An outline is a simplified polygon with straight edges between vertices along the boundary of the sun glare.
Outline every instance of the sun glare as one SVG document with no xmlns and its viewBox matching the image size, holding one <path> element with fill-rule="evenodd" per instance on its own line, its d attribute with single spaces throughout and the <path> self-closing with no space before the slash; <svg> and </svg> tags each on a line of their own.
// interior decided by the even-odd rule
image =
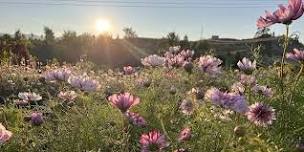
<svg viewBox="0 0 304 152">
<path fill-rule="evenodd" d="M 100 19 L 96 20 L 96 26 L 95 24 L 97 32 L 102 33 L 109 32 L 111 29 L 111 24 L 109 20 L 105 19 Z"/>
</svg>

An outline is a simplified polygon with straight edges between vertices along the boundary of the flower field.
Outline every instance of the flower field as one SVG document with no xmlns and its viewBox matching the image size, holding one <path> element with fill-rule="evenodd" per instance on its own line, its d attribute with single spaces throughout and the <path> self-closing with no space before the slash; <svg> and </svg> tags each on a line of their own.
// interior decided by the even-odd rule
<svg viewBox="0 0 304 152">
<path fill-rule="evenodd" d="M 288 6 L 281 6 L 274 13 L 266 12 L 266 16 L 260 18 L 257 23 L 258 28 L 268 27 L 274 24 L 282 24 L 287 27 L 284 44 L 284 50 L 281 61 L 281 65 L 261 66 L 258 59 L 245 57 L 237 63 L 235 68 L 224 67 L 221 59 L 211 54 L 206 54 L 194 59 L 195 50 L 183 49 L 179 46 L 169 47 L 165 54 L 158 55 L 154 54 L 141 59 L 142 67 L 126 66 L 120 69 L 109 69 L 101 68 L 86 60 L 82 60 L 76 64 L 62 64 L 54 62 L 43 66 L 25 65 L 0 65 L 0 151 L 11 152 L 79 152 L 101 152 L 105 151 L 126 152 L 172 151 L 177 152 L 216 152 L 221 151 L 234 152 L 255 151 L 259 152 L 298 151 L 304 151 L 304 80 L 303 76 L 304 62 L 304 51 L 300 49 L 288 50 L 288 38 L 289 26 L 295 20 L 302 16 L 304 10 L 302 1 L 296 0 L 289 0 Z"/>
</svg>

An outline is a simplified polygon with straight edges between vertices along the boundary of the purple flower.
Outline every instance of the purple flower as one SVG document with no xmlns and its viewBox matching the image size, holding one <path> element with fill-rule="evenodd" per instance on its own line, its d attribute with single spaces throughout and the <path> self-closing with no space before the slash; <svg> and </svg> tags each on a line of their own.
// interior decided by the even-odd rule
<svg viewBox="0 0 304 152">
<path fill-rule="evenodd" d="M 184 99 L 186 100 L 183 100 L 180 106 L 180 108 L 183 114 L 187 115 L 191 115 L 192 114 L 194 110 L 194 106 L 192 102 L 193 101 L 188 100 Z"/>
<path fill-rule="evenodd" d="M 6 129 L 0 122 L 0 145 L 5 143 L 5 142 L 9 141 L 13 134 L 11 131 L 6 130 Z"/>
<path fill-rule="evenodd" d="M 265 28 L 277 23 L 287 24 L 287 25 L 292 23 L 293 20 L 297 20 L 299 18 L 303 15 L 304 9 L 302 0 L 289 0 L 288 6 L 280 5 L 279 6 L 278 10 L 277 10 L 273 13 L 267 12 L 266 10 L 266 14 L 265 17 L 260 17 L 257 22 L 258 29 L 259 28 Z"/>
<path fill-rule="evenodd" d="M 220 73 L 221 73 L 221 69 L 220 65 L 222 64 L 222 61 L 219 59 L 209 55 L 201 57 L 200 58 L 198 64 L 201 71 L 202 71 L 209 74 L 209 75 L 214 76 Z"/>
<path fill-rule="evenodd" d="M 146 134 L 142 134 L 140 140 L 141 148 L 141 152 L 159 151 L 161 151 L 169 145 L 167 141 L 166 140 L 165 136 L 158 131 L 154 130 Z"/>
<path fill-rule="evenodd" d="M 145 66 L 153 67 L 162 66 L 165 64 L 166 60 L 164 57 L 160 57 L 160 56 L 153 54 L 155 55 L 151 55 L 143 59 L 141 59 L 141 63 Z"/>
<path fill-rule="evenodd" d="M 252 73 L 256 68 L 256 61 L 251 62 L 249 59 L 245 58 L 244 58 L 240 61 L 238 61 L 237 65 L 240 69 L 241 70 L 247 74 L 252 74 Z"/>
<path fill-rule="evenodd" d="M 126 66 L 124 67 L 123 68 L 124 74 L 126 75 L 130 75 L 134 73 L 135 73 L 135 69 L 131 66 Z"/>
<path fill-rule="evenodd" d="M 245 97 L 241 95 L 240 95 L 237 93 L 223 93 L 222 98 L 222 102 L 221 106 L 223 106 L 225 108 L 233 110 L 240 113 L 245 113 L 248 109 L 248 108 Z"/>
<path fill-rule="evenodd" d="M 122 93 L 120 94 L 115 94 L 109 97 L 108 100 L 110 101 L 111 105 L 121 110 L 121 112 L 125 113 L 126 112 L 133 106 L 134 106 L 140 103 L 140 99 L 139 98 L 134 96 L 129 93 Z"/>
<path fill-rule="evenodd" d="M 260 126 L 267 127 L 267 126 L 272 124 L 274 119 L 275 121 L 276 119 L 275 114 L 275 110 L 273 108 L 262 103 L 256 103 L 250 106 L 249 105 L 249 109 L 246 114 L 246 115 L 249 121 L 253 122 L 255 125 Z"/>
<path fill-rule="evenodd" d="M 221 105 L 222 95 L 223 93 L 218 89 L 216 88 L 212 88 L 210 89 L 205 92 L 205 100 L 208 100 L 213 102 L 213 104 L 217 105 Z"/>
<path fill-rule="evenodd" d="M 100 85 L 98 81 L 91 78 L 86 74 L 82 74 L 84 75 L 76 76 L 70 76 L 70 78 L 68 80 L 69 84 L 72 84 L 70 85 L 76 88 L 78 88 L 83 91 L 95 91 L 99 89 L 100 87 Z"/>
<path fill-rule="evenodd" d="M 185 128 L 180 132 L 178 139 L 178 141 L 182 142 L 183 141 L 189 140 L 191 137 L 191 128 L 187 128 L 189 127 Z"/>
<path fill-rule="evenodd" d="M 68 79 L 71 75 L 72 72 L 69 69 L 65 68 L 59 68 L 61 69 L 50 70 L 52 71 L 48 71 L 42 76 L 46 79 L 44 80 L 51 81 L 64 81 L 68 80 Z"/>
<path fill-rule="evenodd" d="M 43 114 L 38 112 L 35 112 L 31 114 L 31 122 L 32 124 L 37 126 L 41 125 L 44 121 L 43 116 Z"/>
<path fill-rule="evenodd" d="M 297 62 L 304 62 L 304 51 L 303 50 L 299 50 L 295 48 L 293 51 L 294 52 L 288 53 L 286 54 L 286 58 Z"/>
<path fill-rule="evenodd" d="M 264 96 L 268 97 L 272 97 L 273 96 L 273 92 L 272 89 L 266 86 L 263 86 L 256 84 L 252 89 L 255 93 L 264 95 Z"/>
<path fill-rule="evenodd" d="M 130 112 L 126 112 L 125 115 L 132 124 L 137 126 L 139 127 L 143 127 L 147 125 L 147 124 L 144 118 L 137 113 Z"/>
<path fill-rule="evenodd" d="M 206 100 L 210 100 L 213 104 L 219 106 L 229 109 L 233 110 L 240 113 L 245 113 L 247 110 L 248 109 L 245 97 L 237 93 L 232 93 L 222 92 L 219 90 L 215 88 L 213 88 L 206 91 L 205 98 Z"/>
</svg>

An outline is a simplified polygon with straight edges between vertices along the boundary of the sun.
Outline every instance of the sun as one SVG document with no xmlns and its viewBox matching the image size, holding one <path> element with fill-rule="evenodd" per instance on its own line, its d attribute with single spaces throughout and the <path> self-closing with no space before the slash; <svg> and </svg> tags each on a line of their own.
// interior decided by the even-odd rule
<svg viewBox="0 0 304 152">
<path fill-rule="evenodd" d="M 111 24 L 109 20 L 105 19 L 98 19 L 97 21 L 96 19 L 95 27 L 97 31 L 97 32 L 101 33 L 110 32 L 111 28 Z"/>
</svg>

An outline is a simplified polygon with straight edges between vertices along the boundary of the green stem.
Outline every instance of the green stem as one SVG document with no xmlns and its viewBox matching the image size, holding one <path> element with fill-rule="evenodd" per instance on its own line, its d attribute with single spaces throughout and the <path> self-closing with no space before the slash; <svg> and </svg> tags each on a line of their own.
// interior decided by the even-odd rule
<svg viewBox="0 0 304 152">
<path fill-rule="evenodd" d="M 304 64 L 301 64 L 301 67 L 296 77 L 295 84 L 297 84 L 299 80 L 301 75 L 303 72 L 304 68 Z"/>
<path fill-rule="evenodd" d="M 297 85 L 302 73 L 303 73 L 304 68 L 304 64 L 301 64 L 301 67 L 298 73 L 294 82 L 292 86 L 292 89 L 290 95 L 291 95 L 290 100 L 291 102 L 293 99 L 293 95 L 295 91 Z"/>
<path fill-rule="evenodd" d="M 286 51 L 287 51 L 289 42 L 288 43 L 289 29 L 289 25 L 286 25 L 286 31 L 284 43 L 283 48 L 283 52 L 281 60 L 281 70 L 280 74 L 281 84 L 281 88 L 282 100 L 283 102 L 285 98 L 284 95 L 284 75 L 283 77 L 284 73 L 284 66 Z"/>
</svg>

